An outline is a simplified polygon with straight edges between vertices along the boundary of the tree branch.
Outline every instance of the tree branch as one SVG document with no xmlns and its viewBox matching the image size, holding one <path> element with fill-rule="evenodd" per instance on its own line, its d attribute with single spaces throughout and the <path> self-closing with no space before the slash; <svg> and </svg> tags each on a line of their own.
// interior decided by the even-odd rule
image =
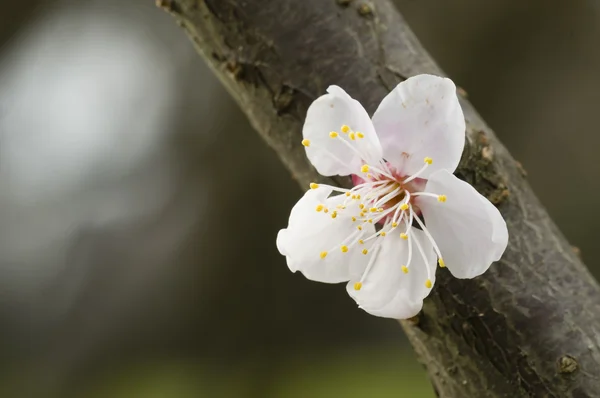
<svg viewBox="0 0 600 398">
<path fill-rule="evenodd" d="M 468 102 L 462 97 L 461 102 L 467 121 L 467 145 L 457 175 L 471 183 L 500 208 L 508 223 L 510 235 L 509 246 L 502 259 L 482 276 L 472 280 L 456 280 L 444 269 L 438 271 L 438 282 L 418 318 L 401 323 L 420 359 L 427 368 L 436 391 L 440 397 L 587 397 L 600 395 L 600 289 L 551 220 L 525 181 L 523 171 Z M 340 85 L 372 113 L 383 97 L 405 77 L 421 73 L 442 74 L 389 0 L 373 0 L 369 3 L 349 0 L 158 0 L 159 5 L 169 11 L 186 31 L 215 73 L 248 116 L 253 126 L 275 151 L 303 187 L 316 179 L 348 186 L 348 179 L 320 177 L 309 163 L 300 144 L 302 124 L 308 107 L 331 84 Z"/>
</svg>

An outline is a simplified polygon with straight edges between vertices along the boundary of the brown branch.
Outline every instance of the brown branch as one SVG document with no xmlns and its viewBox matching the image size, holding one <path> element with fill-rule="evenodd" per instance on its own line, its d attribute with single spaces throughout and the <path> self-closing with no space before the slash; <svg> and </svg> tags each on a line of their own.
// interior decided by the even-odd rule
<svg viewBox="0 0 600 398">
<path fill-rule="evenodd" d="M 402 324 L 422 362 L 426 366 L 438 395 L 444 397 L 587 397 L 600 395 L 600 289 L 551 220 L 526 183 L 522 170 L 464 97 L 461 102 L 467 119 L 467 147 L 457 174 L 471 183 L 500 208 L 508 223 L 511 239 L 503 259 L 482 276 L 473 280 L 453 279 L 446 270 L 439 270 L 438 283 L 418 318 Z M 373 0 L 369 3 L 349 0 L 161 0 L 158 5 L 170 11 L 249 118 L 253 126 L 277 153 L 303 187 L 310 181 L 328 179 L 318 176 L 306 158 L 300 142 L 302 125 L 308 105 L 331 84 L 340 85 L 372 112 L 389 90 L 406 77 L 421 73 L 442 74 L 389 0 Z M 335 183 L 348 185 L 346 179 L 336 179 Z"/>
</svg>

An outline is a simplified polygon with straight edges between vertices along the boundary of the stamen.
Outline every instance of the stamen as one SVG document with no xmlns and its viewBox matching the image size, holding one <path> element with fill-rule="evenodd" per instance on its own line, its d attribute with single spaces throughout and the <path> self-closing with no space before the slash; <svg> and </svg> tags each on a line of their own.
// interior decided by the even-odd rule
<svg viewBox="0 0 600 398">
<path fill-rule="evenodd" d="M 323 210 L 324 209 L 324 205 L 320 204 L 316 206 L 316 211 L 319 212 Z"/>
<path fill-rule="evenodd" d="M 301 142 L 303 146 L 308 147 L 309 147 L 311 142 L 309 142 L 311 141 L 307 139 L 303 139 Z"/>
<path fill-rule="evenodd" d="M 356 282 L 354 285 L 354 289 L 357 291 L 359 291 L 362 287 L 362 283 L 360 282 Z"/>
<path fill-rule="evenodd" d="M 378 222 L 387 216 L 387 215 L 395 210 L 395 207 L 392 207 L 377 215 L 374 221 L 375 222 L 377 223 Z"/>
<path fill-rule="evenodd" d="M 383 204 L 387 203 L 390 200 L 398 195 L 398 193 L 403 189 L 398 185 L 394 190 L 383 197 L 377 201 L 374 205 L 374 207 L 378 207 Z M 395 183 L 392 185 L 396 185 Z"/>
<path fill-rule="evenodd" d="M 359 150 L 349 141 L 343 138 L 336 133 L 338 132 L 331 132 L 330 135 L 331 138 L 337 138 L 342 142 L 356 154 L 363 160 L 367 161 L 371 161 L 371 156 L 366 156 Z M 352 140 L 354 140 L 354 133 L 350 133 L 348 137 Z M 335 135 L 331 134 L 335 133 Z"/>
<path fill-rule="evenodd" d="M 328 252 L 327 254 L 327 251 L 324 251 L 320 253 L 320 258 L 323 259 L 327 256 Z"/>
<path fill-rule="evenodd" d="M 356 133 L 356 134 L 359 139 L 361 139 L 365 137 L 363 133 L 359 132 Z"/>
<path fill-rule="evenodd" d="M 344 245 L 342 245 L 341 248 L 340 248 L 343 253 L 349 252 L 348 251 L 348 246 Z"/>
<path fill-rule="evenodd" d="M 370 169 L 371 169 L 381 175 L 383 175 L 387 177 L 391 180 L 395 180 L 394 177 L 389 174 L 388 173 L 381 170 L 375 167 L 371 166 L 370 165 Z"/>
<path fill-rule="evenodd" d="M 341 131 L 344 133 L 348 133 L 350 131 L 350 127 L 346 125 L 342 125 L 341 127 Z"/>
<path fill-rule="evenodd" d="M 431 289 L 432 287 L 432 281 L 429 279 L 427 279 L 425 283 L 426 288 Z"/>
<path fill-rule="evenodd" d="M 408 267 L 404 265 L 403 264 L 401 268 L 403 273 L 407 274 L 409 271 Z"/>
<path fill-rule="evenodd" d="M 387 184 L 390 182 L 386 180 L 378 180 L 376 181 L 371 181 L 360 184 L 353 187 L 351 191 L 358 191 L 363 189 L 364 188 L 371 188 L 374 186 L 383 184 Z"/>
<path fill-rule="evenodd" d="M 310 188 L 313 189 L 317 189 L 319 186 L 319 184 L 315 183 L 310 183 Z"/>
<path fill-rule="evenodd" d="M 415 196 L 426 196 L 435 198 L 440 202 L 446 202 L 447 198 L 448 197 L 444 194 L 439 195 L 437 194 L 426 192 L 416 192 L 412 194 Z"/>
<path fill-rule="evenodd" d="M 422 247 L 417 238 L 414 239 L 415 244 L 423 259 L 425 268 L 426 268 L 429 285 L 431 285 L 431 272 L 429 268 L 427 263 L 428 261 L 427 257 L 424 252 Z M 427 287 L 427 283 L 426 281 L 426 285 Z M 412 238 L 411 241 L 413 240 Z"/>
<path fill-rule="evenodd" d="M 424 233 L 431 243 L 438 258 L 442 258 L 441 253 L 435 241 L 430 233 L 418 215 L 415 215 L 414 218 L 423 231 Z M 443 259 L 442 262 L 443 264 Z"/>
<path fill-rule="evenodd" d="M 406 240 L 408 239 L 408 235 L 405 233 L 401 233 L 400 236 L 402 239 Z"/>
<path fill-rule="evenodd" d="M 433 160 L 431 158 L 427 157 L 426 157 L 424 161 L 425 163 L 422 168 L 417 171 L 416 173 L 409 177 L 404 180 L 403 183 L 405 184 L 413 180 L 419 176 L 423 171 L 427 169 L 428 166 L 432 164 Z"/>
<path fill-rule="evenodd" d="M 445 263 L 443 259 L 442 258 L 438 258 L 438 262 L 440 267 L 443 268 L 445 267 Z"/>
<path fill-rule="evenodd" d="M 365 166 L 364 164 L 361 168 L 361 172 L 366 173 L 369 171 L 369 166 L 365 164 Z"/>
<path fill-rule="evenodd" d="M 364 255 L 368 254 L 368 250 L 367 249 L 363 249 L 362 252 Z"/>
<path fill-rule="evenodd" d="M 380 246 L 376 244 L 375 244 L 373 249 L 373 252 L 365 270 L 362 275 L 360 280 L 361 286 L 365 279 L 368 273 L 372 267 L 374 263 L 380 248 Z"/>
<path fill-rule="evenodd" d="M 410 206 L 406 203 L 403 203 L 400 207 L 400 209 L 405 211 L 409 209 Z"/>
</svg>

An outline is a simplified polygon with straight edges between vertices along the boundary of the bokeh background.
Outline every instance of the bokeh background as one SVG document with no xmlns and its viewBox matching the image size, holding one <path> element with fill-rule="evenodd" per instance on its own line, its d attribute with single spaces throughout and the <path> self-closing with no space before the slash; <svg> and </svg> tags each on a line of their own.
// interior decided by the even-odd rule
<svg viewBox="0 0 600 398">
<path fill-rule="evenodd" d="M 289 272 L 274 246 L 276 232 L 286 225 L 289 210 L 302 193 L 208 70 L 174 21 L 149 0 L 3 1 L 0 14 L 0 397 L 270 397 L 433 397 L 431 387 L 395 321 L 371 317 L 357 309 L 341 286 L 321 285 Z M 584 259 L 593 260 L 600 219 L 599 111 L 600 92 L 600 2 L 596 0 L 549 1 L 545 0 L 398 0 L 397 5 L 429 51 L 464 90 L 528 173 L 530 182 L 568 239 L 580 249 Z"/>
</svg>

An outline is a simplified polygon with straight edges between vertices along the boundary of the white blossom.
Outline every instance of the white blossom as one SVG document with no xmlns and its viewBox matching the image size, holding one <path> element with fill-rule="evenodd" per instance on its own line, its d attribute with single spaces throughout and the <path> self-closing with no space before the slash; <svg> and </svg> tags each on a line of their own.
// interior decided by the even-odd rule
<svg viewBox="0 0 600 398">
<path fill-rule="evenodd" d="M 471 186 L 453 175 L 461 157 L 465 140 L 465 119 L 456 94 L 456 87 L 450 79 L 429 75 L 418 75 L 401 83 L 383 99 L 372 119 L 358 101 L 354 100 L 340 87 L 332 86 L 309 107 L 303 131 L 303 144 L 309 159 L 321 175 L 352 175 L 354 188 L 346 189 L 312 183 L 310 188 L 292 209 L 288 227 L 280 231 L 277 238 L 278 249 L 285 257 L 292 272 L 301 271 L 308 279 L 329 283 L 348 282 L 347 290 L 360 307 L 373 315 L 402 319 L 416 316 L 435 281 L 436 265 L 446 266 L 456 278 L 472 278 L 485 272 L 493 262 L 499 260 L 507 246 L 508 236 L 506 224 L 497 208 Z"/>
</svg>

